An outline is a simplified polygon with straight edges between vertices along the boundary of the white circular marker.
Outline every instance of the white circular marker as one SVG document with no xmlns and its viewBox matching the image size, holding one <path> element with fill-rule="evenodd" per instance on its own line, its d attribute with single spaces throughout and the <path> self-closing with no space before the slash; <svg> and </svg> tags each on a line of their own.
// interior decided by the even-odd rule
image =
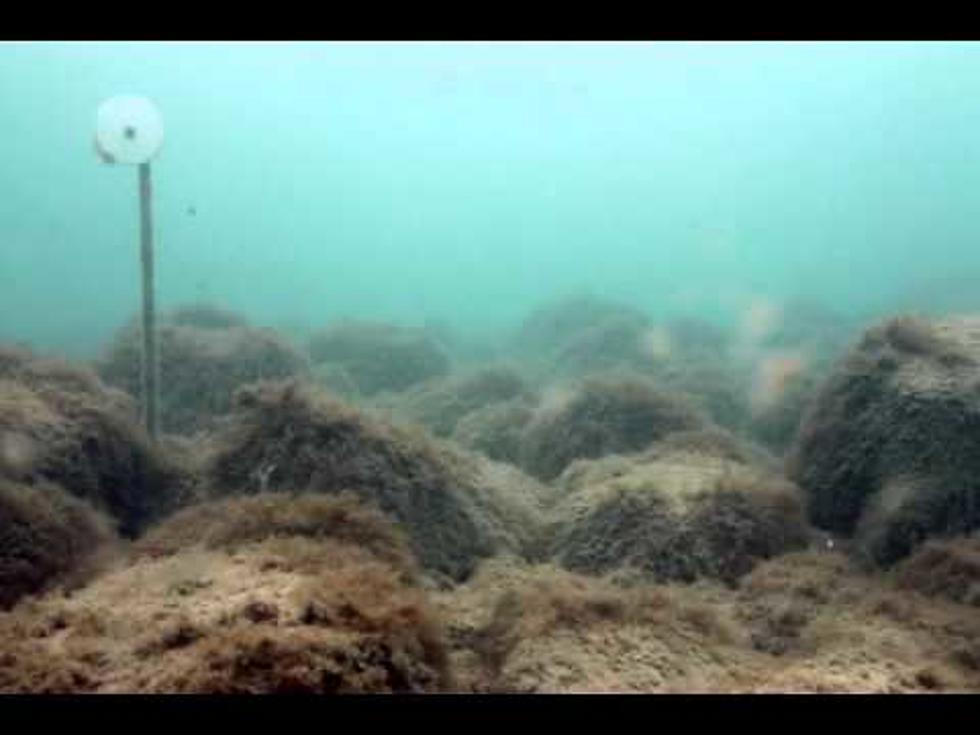
<svg viewBox="0 0 980 735">
<path fill-rule="evenodd" d="M 147 162 L 156 155 L 163 143 L 164 129 L 162 118 L 156 106 L 147 98 L 135 96 L 117 96 L 104 101 L 98 109 L 96 119 L 96 151 L 106 163 L 139 164 Z"/>
</svg>

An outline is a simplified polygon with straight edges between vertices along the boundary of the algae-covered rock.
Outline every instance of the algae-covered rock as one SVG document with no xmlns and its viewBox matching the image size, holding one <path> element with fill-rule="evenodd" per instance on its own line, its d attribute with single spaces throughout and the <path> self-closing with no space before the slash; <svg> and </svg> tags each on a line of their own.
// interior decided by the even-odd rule
<svg viewBox="0 0 980 735">
<path fill-rule="evenodd" d="M 272 330 L 247 326 L 243 318 L 215 307 L 206 308 L 192 305 L 161 316 L 158 334 L 160 410 L 159 418 L 162 431 L 190 433 L 207 428 L 230 409 L 232 392 L 238 387 L 258 380 L 280 378 L 306 374 L 309 368 L 305 357 Z M 140 399 L 142 390 L 141 373 L 142 338 L 140 325 L 133 321 L 118 332 L 98 363 L 99 374 L 108 383 Z"/>
<path fill-rule="evenodd" d="M 262 384 L 238 391 L 237 410 L 225 428 L 213 438 L 204 474 L 213 495 L 221 497 L 268 491 L 304 491 L 333 494 L 348 490 L 380 508 L 406 528 L 415 552 L 424 566 L 454 579 L 466 578 L 479 558 L 502 552 L 521 554 L 537 532 L 541 487 L 518 471 L 434 440 L 422 432 L 386 423 L 339 402 L 310 385 L 293 382 Z"/>
<path fill-rule="evenodd" d="M 450 369 L 450 361 L 436 339 L 426 330 L 384 323 L 345 320 L 330 325 L 312 336 L 309 343 L 309 351 L 314 363 L 328 363 L 343 368 L 354 382 L 359 392 L 367 397 L 383 391 L 399 391 L 421 382 L 447 374 Z"/>
<path fill-rule="evenodd" d="M 732 584 L 760 561 L 788 551 L 805 547 L 809 539 L 799 489 L 770 471 L 741 460 L 734 460 L 681 445 L 643 455 L 610 457 L 574 463 L 560 479 L 564 497 L 554 509 L 545 545 L 555 561 L 574 571 L 600 574 L 622 569 L 635 570 L 660 582 L 675 580 L 689 582 L 704 576 Z"/>
<path fill-rule="evenodd" d="M 0 617 L 0 691 L 32 693 L 416 693 L 446 691 L 452 684 L 444 625 L 414 575 L 415 564 L 397 529 L 373 510 L 347 499 L 280 496 L 223 501 L 217 505 L 188 507 L 136 545 L 133 556 L 66 598 L 48 596 Z"/>
<path fill-rule="evenodd" d="M 705 428 L 709 420 L 684 396 L 666 391 L 648 379 L 628 374 L 611 374 L 590 377 L 575 384 L 556 387 L 545 393 L 532 418 L 525 428 L 522 441 L 521 466 L 537 477 L 547 480 L 555 478 L 575 459 L 600 457 L 605 454 L 640 451 L 656 440 L 674 431 Z"/>
<path fill-rule="evenodd" d="M 86 502 L 73 497 L 57 486 L 49 484 L 25 486 L 0 478 L 0 610 L 10 607 L 26 594 L 40 594 L 56 582 L 80 582 L 92 567 L 96 554 L 111 544 L 113 537 L 109 521 Z"/>
<path fill-rule="evenodd" d="M 807 492 L 810 518 L 817 526 L 856 539 L 858 550 L 877 563 L 888 564 L 907 555 L 926 538 L 966 532 L 980 525 L 980 348 L 980 321 L 975 317 L 954 317 L 934 321 L 902 316 L 869 329 L 823 385 L 805 417 L 789 459 L 789 475 Z"/>
<path fill-rule="evenodd" d="M 90 370 L 55 360 L 43 359 L 23 351 L 4 348 L 0 350 L 0 475 L 24 484 L 54 483 L 112 517 L 123 535 L 132 536 L 149 524 L 190 498 L 190 479 L 163 448 L 152 443 L 139 423 L 135 402 L 126 394 L 104 386 Z"/>
</svg>

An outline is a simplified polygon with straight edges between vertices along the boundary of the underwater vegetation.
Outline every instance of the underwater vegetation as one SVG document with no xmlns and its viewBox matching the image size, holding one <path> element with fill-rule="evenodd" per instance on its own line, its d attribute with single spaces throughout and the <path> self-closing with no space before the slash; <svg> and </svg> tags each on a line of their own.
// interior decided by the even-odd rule
<svg viewBox="0 0 980 735">
<path fill-rule="evenodd" d="M 232 552 L 247 546 L 273 537 L 328 538 L 363 548 L 401 572 L 408 581 L 417 581 L 418 573 L 417 565 L 404 532 L 373 505 L 366 504 L 350 493 L 328 496 L 315 494 L 261 493 L 256 495 L 195 503 L 178 511 L 153 527 L 132 545 L 132 554 L 157 558 L 178 553 L 182 549 L 196 545 L 209 549 L 224 549 Z"/>
<path fill-rule="evenodd" d="M 575 295 L 547 303 L 530 313 L 514 341 L 514 356 L 525 361 L 530 374 L 546 381 L 580 378 L 613 371 L 628 372 L 653 378 L 663 389 L 687 395 L 712 421 L 737 432 L 748 434 L 780 453 L 792 440 L 805 407 L 834 360 L 843 351 L 852 326 L 817 303 L 798 298 L 779 305 L 764 302 L 753 304 L 734 333 L 695 316 L 674 316 L 656 321 L 630 306 L 587 295 Z"/>
<path fill-rule="evenodd" d="M 633 369 L 652 376 L 666 389 L 689 395 L 715 422 L 727 428 L 738 431 L 745 428 L 748 414 L 747 387 L 749 380 L 748 367 L 732 359 L 733 337 L 712 324 L 694 317 L 676 317 L 665 321 L 646 331 L 641 337 L 641 351 L 633 363 Z"/>
<path fill-rule="evenodd" d="M 741 437 L 722 427 L 716 426 L 709 426 L 701 429 L 671 432 L 651 445 L 641 456 L 646 459 L 653 459 L 676 454 L 691 454 L 754 466 L 779 474 L 781 468 L 779 460 L 763 446 L 748 438 Z"/>
<path fill-rule="evenodd" d="M 550 301 L 534 309 L 523 321 L 515 337 L 515 342 L 529 350 L 548 352 L 560 352 L 568 342 L 582 333 L 611 321 L 630 320 L 642 325 L 649 325 L 649 317 L 635 307 L 585 293 L 565 296 Z"/>
<path fill-rule="evenodd" d="M 99 550 L 112 542 L 114 534 L 107 519 L 85 502 L 70 495 L 56 485 L 44 484 L 25 486 L 0 478 L 0 610 L 9 608 L 23 596 L 42 593 L 55 584 L 69 586 L 83 583 L 94 571 Z"/>
<path fill-rule="evenodd" d="M 512 344 L 516 354 L 525 356 L 537 366 L 538 371 L 547 375 L 574 376 L 630 365 L 642 359 L 641 338 L 651 323 L 650 318 L 634 307 L 588 294 L 574 294 L 547 302 L 534 310 L 526 317 L 513 339 Z"/>
<path fill-rule="evenodd" d="M 754 466 L 741 457 L 732 460 L 733 452 L 720 441 L 693 440 L 699 432 L 685 432 L 683 440 L 637 456 L 612 456 L 597 460 L 578 460 L 561 477 L 560 486 L 563 496 L 550 516 L 551 526 L 547 532 L 549 557 L 572 571 L 602 574 L 618 569 L 644 574 L 659 582 L 677 580 L 689 583 L 706 576 L 733 585 L 759 561 L 808 546 L 809 537 L 800 490 L 771 471 Z"/>
<path fill-rule="evenodd" d="M 980 358 L 980 324 L 973 316 L 932 321 L 904 316 L 871 327 L 823 385 L 804 420 L 789 459 L 788 473 L 807 492 L 810 517 L 815 525 L 855 539 L 861 551 L 878 564 L 890 564 L 907 555 L 928 536 L 966 533 L 980 524 L 977 506 L 979 458 L 975 450 L 980 422 L 976 376 Z"/>
<path fill-rule="evenodd" d="M 578 296 L 535 311 L 507 350 L 487 349 L 485 361 L 452 364 L 432 331 L 343 321 L 320 332 L 335 336 L 330 359 L 307 358 L 278 336 L 221 307 L 196 303 L 167 313 L 160 335 L 187 364 L 171 373 L 169 434 L 152 444 L 138 422 L 139 332 L 135 323 L 119 333 L 97 367 L 125 366 L 131 381 L 111 388 L 92 370 L 5 346 L 0 353 L 0 692 L 161 692 L 908 691 L 980 690 L 980 626 L 974 613 L 980 596 L 974 516 L 972 432 L 980 328 L 973 318 L 896 318 L 872 326 L 844 351 L 839 325 L 820 311 L 754 305 L 748 340 L 695 318 L 648 319 L 621 305 Z"/>
<path fill-rule="evenodd" d="M 574 459 L 598 457 L 607 454 L 642 450 L 657 439 L 673 431 L 705 428 L 709 421 L 686 396 L 664 390 L 654 382 L 641 376 L 624 373 L 589 376 L 569 386 L 559 385 L 542 397 L 523 433 L 520 465 L 531 474 L 544 480 L 555 479 Z"/>
<path fill-rule="evenodd" d="M 481 693 L 980 693 L 980 251 L 976 247 L 980 146 L 980 45 L 954 44 L 442 44 L 242 43 L 231 46 L 180 44 L 51 47 L 0 44 L 5 141 L 0 180 L 0 580 L 0 693 L 374 694 Z"/>
<path fill-rule="evenodd" d="M 326 362 L 317 364 L 312 367 L 312 380 L 333 395 L 344 400 L 361 404 L 366 400 L 354 379 L 346 368 L 340 364 Z"/>
<path fill-rule="evenodd" d="M 968 537 L 927 541 L 911 556 L 896 565 L 895 576 L 900 587 L 914 590 L 931 597 L 940 596 L 956 602 L 980 608 L 980 537 L 975 534 Z"/>
<path fill-rule="evenodd" d="M 382 391 L 400 391 L 418 383 L 447 374 L 450 369 L 450 360 L 434 336 L 427 330 L 384 323 L 344 320 L 329 325 L 310 337 L 308 348 L 313 362 L 317 367 L 325 363 L 343 369 L 362 395 L 371 396 Z"/>
<path fill-rule="evenodd" d="M 457 422 L 451 438 L 460 445 L 480 452 L 493 459 L 519 466 L 522 449 L 524 428 L 534 416 L 533 405 L 523 398 L 515 398 L 509 400 L 490 404 L 466 414 Z"/>
<path fill-rule="evenodd" d="M 393 416 L 403 421 L 414 423 L 424 426 L 436 436 L 445 437 L 452 435 L 459 422 L 469 414 L 483 408 L 512 400 L 527 401 L 531 394 L 528 384 L 519 371 L 506 365 L 495 366 L 491 365 L 435 379 L 414 387 L 400 394 L 390 395 L 387 401 L 381 400 L 380 405 L 389 409 Z"/>
<path fill-rule="evenodd" d="M 678 351 L 655 366 L 645 368 L 664 389 L 686 395 L 707 416 L 715 423 L 736 431 L 744 431 L 749 420 L 749 412 L 746 388 L 748 381 L 747 375 L 731 366 L 727 367 L 724 356 L 688 355 Z"/>
<path fill-rule="evenodd" d="M 238 387 L 261 379 L 272 379 L 307 374 L 309 369 L 306 357 L 271 330 L 248 326 L 243 317 L 215 306 L 192 304 L 161 315 L 159 330 L 161 427 L 165 432 L 194 433 L 230 409 L 232 392 Z M 137 398 L 141 396 L 141 327 L 135 319 L 118 332 L 98 363 L 98 371 L 103 380 Z"/>
<path fill-rule="evenodd" d="M 837 552 L 799 551 L 761 562 L 740 580 L 737 590 L 705 580 L 694 584 L 655 584 L 618 575 L 584 576 L 547 564 L 519 565 L 503 560 L 486 561 L 470 581 L 450 592 L 437 593 L 438 608 L 454 632 L 451 659 L 458 686 L 468 691 L 511 692 L 888 692 L 975 691 L 980 681 L 977 653 L 980 631 L 974 609 L 907 594 L 886 578 L 866 574 Z"/>
<path fill-rule="evenodd" d="M 407 528 L 413 549 L 424 566 L 456 580 L 467 577 L 479 558 L 506 551 L 521 554 L 536 530 L 540 492 L 537 483 L 516 470 L 434 440 L 421 431 L 391 425 L 340 402 L 310 384 L 294 381 L 260 384 L 238 390 L 230 423 L 213 436 L 204 471 L 205 484 L 214 497 L 272 491 L 306 491 L 332 494 L 348 490 L 375 504 Z"/>
<path fill-rule="evenodd" d="M 442 691 L 450 685 L 444 630 L 423 589 L 410 580 L 415 565 L 392 523 L 345 497 L 252 498 L 187 508 L 170 522 L 156 529 L 128 564 L 121 564 L 69 598 L 51 597 L 27 603 L 0 621 L 0 692 L 66 692 L 310 693 Z"/>
<path fill-rule="evenodd" d="M 105 386 L 89 369 L 38 357 L 21 350 L 0 347 L 0 476 L 22 484 L 55 484 L 112 518 L 121 535 L 132 536 L 185 501 L 188 492 L 187 477 L 167 454 L 154 446 L 138 423 L 135 402 L 128 395 Z"/>
</svg>

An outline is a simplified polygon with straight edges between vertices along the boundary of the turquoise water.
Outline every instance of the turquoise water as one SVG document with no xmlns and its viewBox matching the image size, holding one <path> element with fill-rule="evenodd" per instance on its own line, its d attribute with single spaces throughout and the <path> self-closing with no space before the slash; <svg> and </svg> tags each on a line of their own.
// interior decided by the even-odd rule
<svg viewBox="0 0 980 735">
<path fill-rule="evenodd" d="M 0 45 L 0 337 L 78 356 L 92 355 L 139 306 L 138 217 L 135 168 L 101 165 L 91 147 L 96 107 L 115 94 L 146 94 L 160 107 L 166 123 L 166 144 L 153 164 L 160 306 L 205 299 L 242 311 L 257 323 L 300 332 L 345 315 L 413 323 L 436 319 L 473 334 L 508 328 L 545 299 L 578 289 L 637 304 L 657 316 L 684 312 L 731 323 L 750 300 L 810 296 L 844 313 L 973 308 L 980 267 L 980 45 L 973 43 L 481 43 L 190 44 L 186 43 L 25 43 Z"/>
</svg>

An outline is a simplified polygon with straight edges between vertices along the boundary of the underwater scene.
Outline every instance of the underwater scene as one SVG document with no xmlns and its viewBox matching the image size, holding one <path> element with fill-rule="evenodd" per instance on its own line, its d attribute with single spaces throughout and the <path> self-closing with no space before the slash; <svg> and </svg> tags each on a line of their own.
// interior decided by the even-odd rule
<svg viewBox="0 0 980 735">
<path fill-rule="evenodd" d="M 980 42 L 667 42 L 0 42 L 0 693 L 980 693 Z"/>
</svg>

